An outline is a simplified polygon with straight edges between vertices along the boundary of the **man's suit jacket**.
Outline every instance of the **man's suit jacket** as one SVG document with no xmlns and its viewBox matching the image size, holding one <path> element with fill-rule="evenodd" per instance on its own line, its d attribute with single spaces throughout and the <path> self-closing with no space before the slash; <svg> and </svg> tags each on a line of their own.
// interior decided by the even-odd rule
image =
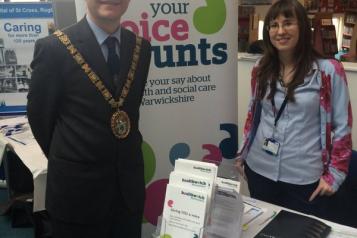
<svg viewBox="0 0 357 238">
<path fill-rule="evenodd" d="M 147 40 L 143 40 L 137 70 L 129 93 L 122 108 L 129 115 L 131 122 L 131 131 L 126 139 L 116 139 L 111 130 L 110 120 L 114 111 L 73 58 L 65 47 L 55 36 L 51 35 L 36 42 L 33 62 L 30 64 L 33 70 L 32 77 L 28 98 L 27 112 L 31 128 L 36 139 L 48 159 L 48 167 L 46 199 L 46 209 L 57 218 L 66 221 L 85 223 L 97 222 L 110 213 L 119 202 L 117 199 L 120 192 L 126 206 L 134 212 L 141 212 L 143 208 L 145 192 L 143 161 L 141 149 L 142 137 L 138 127 L 139 111 L 150 63 L 150 44 Z M 121 29 L 120 54 L 120 77 L 121 86 L 116 91 L 107 65 L 99 45 L 87 22 L 84 18 L 78 23 L 64 30 L 72 42 L 90 66 L 102 80 L 108 89 L 116 99 L 120 96 L 122 86 L 126 80 L 135 45 L 135 35 L 127 30 Z"/>
</svg>

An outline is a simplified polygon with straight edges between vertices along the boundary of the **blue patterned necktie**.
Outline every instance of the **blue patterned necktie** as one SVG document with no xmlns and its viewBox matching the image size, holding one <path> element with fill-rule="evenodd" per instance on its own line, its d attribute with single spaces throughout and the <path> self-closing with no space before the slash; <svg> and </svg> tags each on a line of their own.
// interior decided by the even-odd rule
<svg viewBox="0 0 357 238">
<path fill-rule="evenodd" d="M 107 64 L 109 68 L 109 70 L 112 76 L 115 78 L 119 75 L 120 68 L 119 61 L 119 57 L 117 53 L 116 52 L 116 48 L 117 40 L 115 37 L 109 36 L 105 41 L 105 43 L 108 49 L 108 53 Z"/>
</svg>

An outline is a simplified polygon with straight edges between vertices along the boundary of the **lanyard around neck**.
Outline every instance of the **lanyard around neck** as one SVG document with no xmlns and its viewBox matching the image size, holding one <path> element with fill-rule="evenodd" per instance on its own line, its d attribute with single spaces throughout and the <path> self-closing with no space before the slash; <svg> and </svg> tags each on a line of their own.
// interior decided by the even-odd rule
<svg viewBox="0 0 357 238">
<path fill-rule="evenodd" d="M 274 123 L 274 127 L 278 126 L 277 125 L 277 121 L 278 122 L 287 104 L 288 100 L 288 96 L 286 95 L 284 100 L 278 112 L 275 117 Z M 273 96 L 271 100 L 272 106 L 273 106 L 274 116 L 276 110 L 274 96 Z"/>
</svg>

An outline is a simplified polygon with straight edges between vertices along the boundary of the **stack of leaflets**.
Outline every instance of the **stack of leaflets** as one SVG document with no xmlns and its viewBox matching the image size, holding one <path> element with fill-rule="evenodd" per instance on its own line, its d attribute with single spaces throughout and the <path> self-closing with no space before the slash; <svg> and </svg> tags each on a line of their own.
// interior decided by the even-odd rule
<svg viewBox="0 0 357 238">
<path fill-rule="evenodd" d="M 240 182 L 238 181 L 233 180 L 225 178 L 217 177 L 216 182 L 217 186 L 221 188 L 230 189 L 234 191 L 238 194 L 240 194 Z"/>
<path fill-rule="evenodd" d="M 237 238 L 241 237 L 242 229 L 243 210 L 244 208 L 243 200 L 240 194 L 240 182 L 230 179 L 225 178 L 217 177 L 216 182 L 216 190 L 213 203 L 211 210 L 209 222 L 206 226 L 206 230 L 205 231 L 206 237 L 218 238 Z"/>
<path fill-rule="evenodd" d="M 167 187 L 164 206 L 161 228 L 160 237 L 181 238 L 190 238 L 195 237 L 199 238 L 203 237 L 203 229 L 206 223 L 210 211 L 211 201 L 214 194 L 215 182 L 217 175 L 217 166 L 214 164 L 204 162 L 181 159 L 177 159 L 175 165 L 175 169 L 170 175 L 169 183 Z"/>
<path fill-rule="evenodd" d="M 209 222 L 206 226 L 206 237 L 223 238 L 237 238 L 241 237 L 242 227 L 242 219 L 244 206 L 243 204 L 243 200 L 240 194 L 238 194 L 236 190 L 229 188 L 217 186 L 213 208 L 211 213 Z"/>
</svg>

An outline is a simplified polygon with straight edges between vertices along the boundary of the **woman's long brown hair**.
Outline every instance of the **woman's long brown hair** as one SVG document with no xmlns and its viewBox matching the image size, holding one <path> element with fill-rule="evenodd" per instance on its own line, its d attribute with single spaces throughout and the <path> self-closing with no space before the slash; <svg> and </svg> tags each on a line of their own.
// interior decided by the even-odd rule
<svg viewBox="0 0 357 238">
<path fill-rule="evenodd" d="M 271 21 L 276 19 L 280 14 L 287 18 L 294 17 L 298 20 L 299 36 L 297 45 L 294 52 L 294 72 L 292 81 L 287 86 L 287 94 L 289 101 L 295 101 L 294 96 L 294 91 L 297 86 L 303 83 L 305 77 L 310 71 L 314 62 L 322 56 L 314 50 L 312 44 L 312 35 L 311 26 L 305 8 L 296 0 L 280 0 L 271 6 L 265 18 L 263 32 L 264 54 L 259 63 L 257 70 L 257 77 L 260 89 L 258 93 L 258 98 L 263 99 L 267 91 L 267 87 L 270 86 L 270 92 L 267 99 L 271 99 L 275 95 L 276 89 L 276 83 L 279 78 L 279 76 L 281 69 L 278 51 L 272 44 L 270 40 L 268 27 Z"/>
</svg>

